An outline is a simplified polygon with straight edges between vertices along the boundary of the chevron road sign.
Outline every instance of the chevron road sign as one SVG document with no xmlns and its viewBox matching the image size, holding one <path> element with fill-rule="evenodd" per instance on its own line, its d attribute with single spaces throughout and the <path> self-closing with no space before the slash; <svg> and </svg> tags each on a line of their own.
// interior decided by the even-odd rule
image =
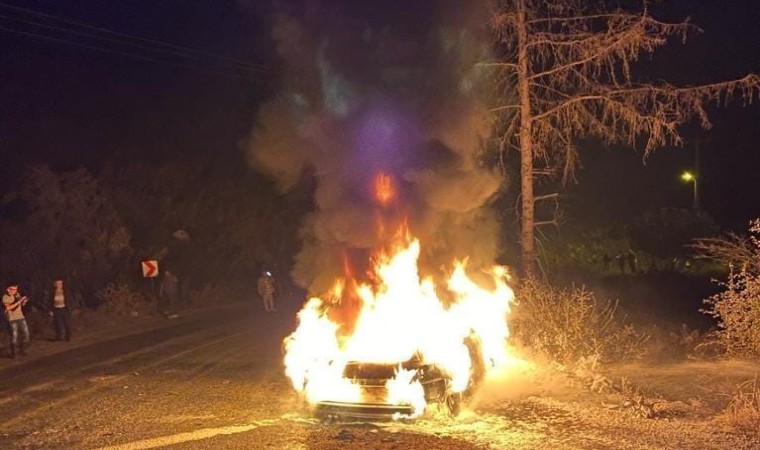
<svg viewBox="0 0 760 450">
<path fill-rule="evenodd" d="M 146 260 L 141 262 L 143 277 L 148 278 L 158 277 L 158 260 Z"/>
</svg>

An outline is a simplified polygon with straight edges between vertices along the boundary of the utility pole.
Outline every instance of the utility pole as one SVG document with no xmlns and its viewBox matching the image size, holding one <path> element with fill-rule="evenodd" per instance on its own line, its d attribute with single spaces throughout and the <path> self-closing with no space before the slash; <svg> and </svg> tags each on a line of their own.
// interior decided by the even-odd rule
<svg viewBox="0 0 760 450">
<path fill-rule="evenodd" d="M 700 211 L 699 191 L 698 186 L 700 180 L 702 180 L 701 174 L 700 163 L 700 157 L 701 143 L 710 141 L 709 139 L 703 138 L 701 139 L 694 140 L 694 169 L 693 192 L 693 204 L 692 206 L 695 211 Z"/>
</svg>

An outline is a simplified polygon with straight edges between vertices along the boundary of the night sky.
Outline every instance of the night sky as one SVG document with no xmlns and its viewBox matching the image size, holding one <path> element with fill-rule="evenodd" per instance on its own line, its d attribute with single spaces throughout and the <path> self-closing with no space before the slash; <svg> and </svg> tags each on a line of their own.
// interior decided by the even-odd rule
<svg viewBox="0 0 760 450">
<path fill-rule="evenodd" d="M 702 130 L 695 123 L 683 129 L 686 142 L 681 148 L 659 150 L 642 164 L 642 156 L 625 149 L 601 150 L 591 145 L 581 157 L 585 167 L 578 175 L 579 185 L 573 187 L 573 202 L 578 204 L 578 209 L 571 210 L 571 214 L 589 214 L 600 220 L 626 219 L 645 209 L 656 207 L 689 207 L 692 202 L 692 186 L 680 180 L 679 175 L 685 170 L 693 170 L 695 166 L 695 150 L 699 147 L 699 189 L 700 205 L 723 227 L 740 231 L 746 230 L 748 221 L 760 215 L 760 126 L 760 103 L 756 99 L 753 105 L 742 107 L 740 100 L 719 109 L 711 108 L 712 130 Z M 663 19 L 680 20 L 687 17 L 703 31 L 692 34 L 685 45 L 674 42 L 658 51 L 651 62 L 645 61 L 646 74 L 652 79 L 665 79 L 675 84 L 690 85 L 739 78 L 747 73 L 760 73 L 760 2 L 749 0 L 712 1 L 707 0 L 672 0 L 652 9 Z"/>
<path fill-rule="evenodd" d="M 271 6 L 265 1 L 201 0 L 107 2 L 87 1 L 1 0 L 0 5 L 0 165 L 0 189 L 6 190 L 26 163 L 43 161 L 63 170 L 83 164 L 96 170 L 108 154 L 135 160 L 164 161 L 207 152 L 246 165 L 239 143 L 250 133 L 258 109 L 275 88 L 278 63 L 270 34 Z M 714 128 L 705 132 L 693 127 L 686 129 L 687 145 L 677 149 L 661 149 L 642 164 L 642 156 L 626 149 L 602 150 L 590 144 L 582 150 L 578 183 L 569 190 L 568 215 L 613 221 L 656 206 L 690 207 L 691 187 L 678 179 L 682 169 L 693 169 L 695 147 L 699 145 L 701 206 L 724 227 L 742 231 L 760 208 L 759 144 L 760 140 L 760 101 L 747 108 L 733 105 L 713 111 Z M 685 46 L 675 42 L 644 64 L 646 77 L 687 85 L 740 77 L 749 72 L 760 73 L 760 4 L 754 0 L 677 0 L 652 8 L 656 15 L 673 20 L 688 17 L 705 31 L 693 34 Z M 114 33 L 99 33 L 113 40 L 104 41 L 71 32 L 94 33 L 92 29 L 59 22 L 55 17 L 179 46 L 165 48 L 165 53 L 145 48 L 152 42 L 131 40 Z M 399 2 L 371 2 L 367 6 L 382 4 L 399 6 Z M 45 13 L 47 18 L 14 7 Z"/>
</svg>

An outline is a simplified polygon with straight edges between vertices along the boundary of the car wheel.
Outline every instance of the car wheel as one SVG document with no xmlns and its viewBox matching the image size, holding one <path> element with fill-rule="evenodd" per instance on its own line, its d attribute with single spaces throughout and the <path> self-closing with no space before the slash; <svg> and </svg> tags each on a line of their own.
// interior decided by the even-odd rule
<svg viewBox="0 0 760 450">
<path fill-rule="evenodd" d="M 461 411 L 462 397 L 462 393 L 449 393 L 446 398 L 446 405 L 451 416 L 454 417 L 458 416 Z"/>
</svg>

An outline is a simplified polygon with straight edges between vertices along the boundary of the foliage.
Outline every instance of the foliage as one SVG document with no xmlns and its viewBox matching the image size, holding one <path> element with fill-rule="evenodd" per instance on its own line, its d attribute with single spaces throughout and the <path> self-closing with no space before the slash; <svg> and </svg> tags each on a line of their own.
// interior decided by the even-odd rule
<svg viewBox="0 0 760 450">
<path fill-rule="evenodd" d="M 678 208 L 661 208 L 642 214 L 630 223 L 592 227 L 584 227 L 582 223 L 572 223 L 555 233 L 545 233 L 540 250 L 542 264 L 552 273 L 575 272 L 606 274 L 619 274 L 632 271 L 627 266 L 624 271 L 620 269 L 617 255 L 631 253 L 635 255 L 637 269 L 644 271 L 663 271 L 685 273 L 702 273 L 711 266 L 705 260 L 701 261 L 695 260 L 689 244 L 695 239 L 716 234 L 717 227 L 712 218 L 703 212 Z"/>
<path fill-rule="evenodd" d="M 649 255 L 650 265 L 659 270 L 665 269 L 674 270 L 680 269 L 678 262 L 686 260 L 690 254 L 689 245 L 695 239 L 715 235 L 718 229 L 717 225 L 707 214 L 703 212 L 678 208 L 661 208 L 658 210 L 645 213 L 635 221 L 631 227 L 631 237 L 638 247 Z"/>
<path fill-rule="evenodd" d="M 6 198 L 7 203 L 17 203 L 19 212 L 16 217 L 2 222 L 3 239 L 0 243 L 0 265 L 3 269 L 5 277 L 19 280 L 35 299 L 41 299 L 54 278 L 63 277 L 78 298 L 85 294 L 85 301 L 90 300 L 87 296 L 123 271 L 131 253 L 131 234 L 98 181 L 88 170 L 81 168 L 69 172 L 57 173 L 46 166 L 31 166 L 25 171 L 18 189 Z"/>
<path fill-rule="evenodd" d="M 101 303 L 97 310 L 117 315 L 127 315 L 134 316 L 151 314 L 152 310 L 149 299 L 142 294 L 133 290 L 128 284 L 122 284 L 108 283 L 105 287 L 99 290 L 96 295 L 100 299 Z"/>
<path fill-rule="evenodd" d="M 16 182 L 15 190 L 4 195 L 0 223 L 0 278 L 20 283 L 22 290 L 36 302 L 44 302 L 54 278 L 63 277 L 79 305 L 98 307 L 98 293 L 111 292 L 107 286 L 129 286 L 136 291 L 148 290 L 140 275 L 140 259 L 160 259 L 160 269 L 171 268 L 180 275 L 183 290 L 222 280 L 253 284 L 256 272 L 265 264 L 284 276 L 289 268 L 290 258 L 296 252 L 299 217 L 309 208 L 301 189 L 286 197 L 277 196 L 274 189 L 258 177 L 230 164 L 195 160 L 184 160 L 163 164 L 112 164 L 96 177 L 84 167 L 59 173 L 46 166 L 29 166 Z"/>
<path fill-rule="evenodd" d="M 697 252 L 697 257 L 712 260 L 730 267 L 745 268 L 752 273 L 760 273 L 760 258 L 758 260 L 757 241 L 734 233 L 728 233 L 726 236 L 710 238 L 699 238 L 691 247 Z M 757 228 L 756 222 L 750 227 Z"/>
<path fill-rule="evenodd" d="M 551 235 L 541 247 L 541 261 L 551 273 L 559 273 L 571 271 L 580 271 L 588 273 L 620 273 L 615 264 L 615 256 L 632 248 L 628 228 L 620 226 L 607 226 L 581 229 L 570 227 L 563 229 L 561 233 Z M 605 255 L 609 258 L 605 264 Z"/>
<path fill-rule="evenodd" d="M 709 298 L 705 302 L 710 306 L 704 311 L 719 320 L 719 331 L 717 335 L 718 340 L 726 350 L 729 355 L 742 356 L 755 356 L 760 355 L 760 312 L 760 275 L 752 275 L 744 269 L 738 272 L 732 272 L 726 282 L 722 284 L 727 290 Z"/>
<path fill-rule="evenodd" d="M 683 142 L 678 127 L 695 117 L 704 128 L 710 127 L 705 104 L 722 104 L 735 95 L 749 102 L 760 92 L 760 77 L 750 75 L 738 80 L 684 88 L 679 88 L 663 82 L 646 82 L 632 70 L 642 54 L 651 54 L 674 37 L 683 40 L 694 27 L 686 22 L 666 23 L 653 18 L 647 10 L 639 11 L 605 8 L 604 3 L 579 0 L 501 0 L 493 13 L 492 24 L 497 41 L 497 60 L 490 65 L 497 71 L 499 104 L 493 108 L 502 126 L 501 151 L 517 150 L 520 154 L 521 192 L 521 239 L 523 268 L 531 276 L 535 271 L 534 227 L 542 222 L 535 219 L 536 203 L 542 200 L 556 201 L 556 193 L 534 192 L 542 186 L 536 179 L 542 175 L 558 177 L 565 181 L 572 179 L 579 162 L 576 144 L 579 138 L 595 138 L 607 144 L 621 143 L 631 147 L 640 147 L 646 155 L 658 148 Z"/>
<path fill-rule="evenodd" d="M 755 356 L 760 355 L 760 299 L 760 272 L 756 261 L 760 260 L 760 219 L 755 219 L 750 226 L 751 235 L 748 239 L 746 245 L 737 246 L 734 238 L 729 237 L 722 241 L 718 239 L 713 239 L 709 241 L 714 251 L 714 255 L 724 256 L 731 260 L 738 260 L 749 255 L 747 263 L 738 269 L 732 267 L 727 280 L 721 284 L 726 290 L 705 300 L 708 307 L 703 311 L 719 320 L 719 328 L 717 335 L 718 342 L 725 348 L 727 354 L 737 356 Z M 738 253 L 735 258 L 729 258 L 732 249 L 736 249 Z M 748 254 L 744 252 L 752 251 Z"/>
<path fill-rule="evenodd" d="M 629 324 L 623 324 L 616 316 L 617 303 L 609 300 L 598 300 L 593 293 L 583 288 L 558 288 L 543 282 L 528 279 L 520 288 L 517 296 L 520 300 L 514 309 L 512 316 L 512 330 L 516 339 L 528 348 L 546 356 L 559 363 L 567 365 L 575 364 L 588 358 L 596 358 L 603 362 L 617 361 L 640 356 L 642 347 L 648 338 Z"/>
<path fill-rule="evenodd" d="M 209 161 L 184 160 L 165 164 L 132 164 L 111 167 L 102 174 L 103 182 L 109 186 L 119 211 L 124 211 L 127 222 L 134 231 L 136 251 L 143 258 L 159 258 L 161 268 L 171 268 L 180 278 L 197 286 L 222 279 L 245 279 L 254 275 L 262 265 L 278 265 L 281 271 L 288 270 L 289 257 L 293 254 L 300 215 L 305 208 L 289 198 L 277 197 L 273 187 L 255 175 Z M 182 230 L 183 239 L 177 239 L 177 230 Z"/>
<path fill-rule="evenodd" d="M 752 433 L 756 433 L 760 426 L 760 385 L 757 378 L 756 379 L 745 382 L 738 386 L 736 393 L 732 396 L 728 405 L 724 411 L 717 417 L 718 421 L 726 425 L 735 430 Z"/>
</svg>

